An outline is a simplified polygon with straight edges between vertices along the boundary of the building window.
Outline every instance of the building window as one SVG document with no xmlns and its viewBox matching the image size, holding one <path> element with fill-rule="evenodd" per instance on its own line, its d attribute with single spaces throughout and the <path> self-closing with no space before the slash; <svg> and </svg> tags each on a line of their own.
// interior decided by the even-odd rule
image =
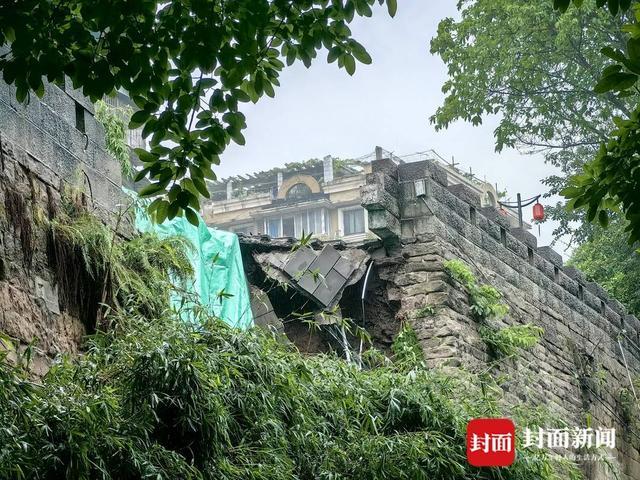
<svg viewBox="0 0 640 480">
<path fill-rule="evenodd" d="M 364 233 L 365 231 L 365 225 L 364 210 L 361 206 L 353 209 L 343 210 L 343 231 L 345 236 Z"/>
<path fill-rule="evenodd" d="M 303 199 L 309 197 L 312 193 L 312 192 L 309 186 L 303 183 L 298 183 L 290 187 L 286 194 L 286 199 Z"/>
<path fill-rule="evenodd" d="M 281 236 L 281 219 L 280 217 L 274 218 L 266 220 L 266 233 L 270 236 L 276 238 Z"/>
<path fill-rule="evenodd" d="M 76 127 L 80 132 L 85 133 L 85 108 L 79 103 L 75 101 L 75 123 Z"/>
<path fill-rule="evenodd" d="M 306 235 L 310 233 L 317 235 L 321 235 L 326 233 L 326 217 L 325 209 L 321 208 L 319 209 L 307 210 L 302 212 L 285 216 L 271 217 L 265 220 L 264 228 L 268 235 L 275 238 L 284 236 L 289 237 L 301 238 L 303 233 Z"/>
<path fill-rule="evenodd" d="M 283 232 L 283 236 L 288 237 L 295 237 L 295 221 L 293 216 L 289 217 L 283 217 L 282 220 Z"/>
</svg>

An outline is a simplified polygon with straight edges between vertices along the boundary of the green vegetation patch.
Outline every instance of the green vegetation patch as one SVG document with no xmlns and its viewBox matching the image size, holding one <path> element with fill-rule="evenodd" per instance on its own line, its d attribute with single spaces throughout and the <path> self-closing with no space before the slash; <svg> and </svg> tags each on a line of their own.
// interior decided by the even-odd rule
<svg viewBox="0 0 640 480">
<path fill-rule="evenodd" d="M 413 351 L 410 331 L 405 331 L 396 350 L 402 361 L 366 370 L 329 356 L 306 357 L 259 330 L 237 331 L 212 318 L 201 318 L 201 325 L 179 322 L 177 313 L 168 311 L 154 320 L 131 314 L 119 314 L 113 331 L 92 336 L 85 356 L 59 361 L 38 385 L 27 381 L 24 371 L 4 365 L 0 366 L 0 478 L 39 478 L 270 479 L 566 479 L 565 465 L 553 465 L 543 452 L 519 451 L 516 463 L 508 469 L 478 469 L 468 466 L 465 456 L 465 427 L 470 417 L 499 416 L 497 395 L 483 393 L 474 377 L 461 371 L 444 374 L 424 369 L 419 362 L 411 369 L 405 350 Z"/>
</svg>

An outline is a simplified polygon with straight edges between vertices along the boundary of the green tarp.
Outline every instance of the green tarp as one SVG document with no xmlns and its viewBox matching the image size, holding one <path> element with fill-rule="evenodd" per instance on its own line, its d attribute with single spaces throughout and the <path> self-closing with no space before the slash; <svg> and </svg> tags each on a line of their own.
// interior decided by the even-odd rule
<svg viewBox="0 0 640 480">
<path fill-rule="evenodd" d="M 249 293 L 243 266 L 238 237 L 233 233 L 207 227 L 202 218 L 198 227 L 193 226 L 183 217 L 177 217 L 160 224 L 153 224 L 143 208 L 138 208 L 136 214 L 136 227 L 143 232 L 154 232 L 162 238 L 171 235 L 178 235 L 189 239 L 195 248 L 188 254 L 194 271 L 194 282 L 184 287 L 188 292 L 196 295 L 200 303 L 225 322 L 232 326 L 243 329 L 249 328 L 253 323 Z M 186 300 L 178 295 L 174 295 L 172 301 L 175 306 L 183 304 Z"/>
</svg>

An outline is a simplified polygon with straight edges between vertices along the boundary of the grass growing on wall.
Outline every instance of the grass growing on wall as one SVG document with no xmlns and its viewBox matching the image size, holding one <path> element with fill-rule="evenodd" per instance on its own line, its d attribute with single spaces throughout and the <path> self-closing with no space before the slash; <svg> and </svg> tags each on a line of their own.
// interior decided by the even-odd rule
<svg viewBox="0 0 640 480">
<path fill-rule="evenodd" d="M 337 358 L 325 356 L 305 357 L 258 330 L 239 332 L 210 317 L 199 326 L 181 322 L 169 311 L 154 319 L 120 313 L 114 330 L 92 337 L 86 356 L 64 360 L 49 372 L 40 386 L 26 381 L 22 371 L 0 366 L 0 478 L 215 479 L 253 480 L 334 479 L 450 479 L 534 480 L 579 478 L 571 466 L 551 464 L 544 454 L 520 451 L 515 465 L 505 469 L 476 469 L 467 464 L 465 456 L 465 429 L 468 418 L 500 415 L 495 396 L 483 395 L 473 377 L 463 372 L 443 374 L 423 368 L 419 363 L 408 369 L 406 355 L 400 365 L 387 362 L 383 366 L 363 371 Z M 408 332 L 402 342 L 412 343 Z M 406 345 L 397 351 L 414 351 Z"/>
<path fill-rule="evenodd" d="M 156 315 L 168 306 L 170 290 L 190 280 L 194 272 L 186 254 L 192 246 L 187 239 L 176 236 L 161 238 L 151 233 L 138 234 L 127 240 L 123 240 L 101 221 L 64 197 L 62 207 L 50 222 L 49 261 L 53 267 L 63 305 L 79 316 L 91 333 L 99 319 L 103 304 L 114 307 L 126 304 L 137 312 L 146 315 Z"/>
<path fill-rule="evenodd" d="M 103 126 L 105 133 L 105 143 L 107 151 L 120 163 L 122 175 L 126 178 L 133 178 L 134 172 L 130 159 L 130 151 L 127 142 L 127 135 L 128 125 L 132 112 L 131 108 L 127 107 L 112 107 L 102 100 L 98 100 L 95 105 L 95 119 Z"/>
<path fill-rule="evenodd" d="M 480 324 L 479 335 L 487 346 L 489 353 L 496 358 L 507 357 L 517 355 L 521 349 L 531 349 L 538 343 L 544 332 L 542 328 L 530 324 L 501 327 L 492 324 L 491 320 L 501 319 L 509 313 L 509 306 L 503 302 L 503 294 L 493 286 L 486 284 L 479 284 L 476 277 L 464 262 L 456 259 L 444 262 L 445 271 L 456 281 L 466 289 L 469 295 L 471 312 Z"/>
</svg>

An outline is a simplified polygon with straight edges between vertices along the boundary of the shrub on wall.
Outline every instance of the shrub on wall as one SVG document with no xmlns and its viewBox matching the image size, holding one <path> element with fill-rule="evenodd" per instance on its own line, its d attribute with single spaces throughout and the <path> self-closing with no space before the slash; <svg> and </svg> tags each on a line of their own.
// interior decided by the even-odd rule
<svg viewBox="0 0 640 480">
<path fill-rule="evenodd" d="M 497 358 L 516 355 L 520 349 L 529 349 L 536 345 L 545 331 L 541 328 L 530 324 L 501 327 L 491 324 L 489 320 L 500 319 L 507 315 L 509 311 L 508 305 L 502 301 L 503 294 L 493 286 L 486 284 L 478 284 L 476 277 L 464 262 L 455 259 L 444 262 L 444 269 L 451 277 L 465 288 L 469 295 L 471 312 L 480 324 L 479 333 L 486 345 L 491 355 Z"/>
</svg>

